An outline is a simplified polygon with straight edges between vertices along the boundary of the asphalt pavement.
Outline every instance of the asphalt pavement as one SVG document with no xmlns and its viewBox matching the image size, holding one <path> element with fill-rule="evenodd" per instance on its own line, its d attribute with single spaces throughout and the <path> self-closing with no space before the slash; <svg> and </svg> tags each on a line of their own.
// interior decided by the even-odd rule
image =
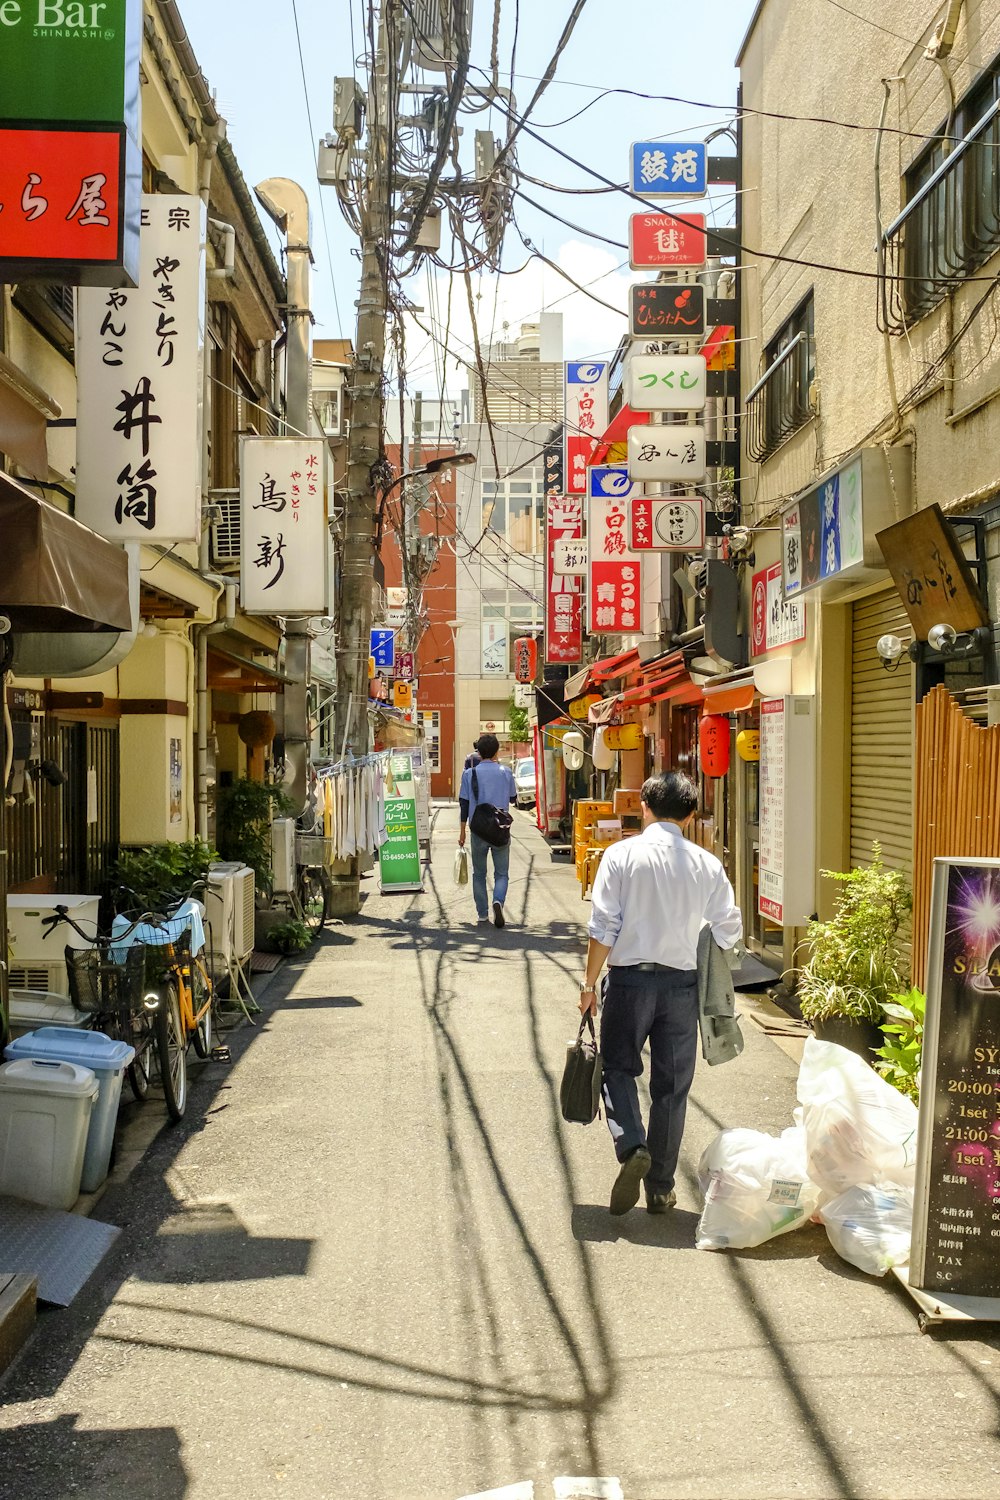
<svg viewBox="0 0 1000 1500">
<path fill-rule="evenodd" d="M 977 1497 L 1000 1490 L 1000 1333 L 987 1326 L 919 1335 L 912 1303 L 897 1287 L 856 1273 L 835 1256 L 822 1229 L 810 1227 L 747 1253 L 696 1252 L 698 1155 L 721 1127 L 736 1125 L 781 1131 L 794 1109 L 795 1062 L 748 1020 L 743 1058 L 717 1070 L 700 1066 L 691 1099 L 676 1211 L 663 1217 L 606 1212 L 615 1163 L 604 1124 L 563 1125 L 556 1097 L 566 1043 L 575 1031 L 586 907 L 567 862 L 554 860 L 526 813 L 516 819 L 507 928 L 477 927 L 470 890 L 451 883 L 457 807 L 436 810 L 433 865 L 423 895 L 381 896 L 370 878 L 360 919 L 330 928 L 308 956 L 285 965 L 267 988 L 259 1024 L 232 1032 L 233 1063 L 208 1063 L 196 1079 L 184 1125 L 161 1130 L 129 1177 L 105 1196 L 96 1215 L 123 1227 L 121 1238 L 69 1310 L 42 1312 L 35 1337 L 0 1387 L 0 1494 L 13 1500 L 249 1500 L 454 1500 L 495 1490 L 507 1498 L 624 1495 L 624 1500 Z"/>
</svg>

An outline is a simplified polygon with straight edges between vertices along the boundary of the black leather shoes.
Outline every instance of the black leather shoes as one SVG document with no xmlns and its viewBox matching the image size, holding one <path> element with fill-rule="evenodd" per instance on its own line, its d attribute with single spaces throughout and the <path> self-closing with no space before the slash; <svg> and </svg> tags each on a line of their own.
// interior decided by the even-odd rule
<svg viewBox="0 0 1000 1500">
<path fill-rule="evenodd" d="M 647 1194 L 646 1209 L 648 1214 L 662 1214 L 667 1212 L 676 1205 L 676 1192 L 672 1190 L 667 1193 L 653 1193 Z"/>
<path fill-rule="evenodd" d="M 635 1206 L 639 1199 L 642 1182 L 652 1163 L 651 1155 L 645 1147 L 639 1146 L 623 1162 L 611 1192 L 609 1208 L 611 1214 L 617 1216 L 623 1215 Z"/>
</svg>

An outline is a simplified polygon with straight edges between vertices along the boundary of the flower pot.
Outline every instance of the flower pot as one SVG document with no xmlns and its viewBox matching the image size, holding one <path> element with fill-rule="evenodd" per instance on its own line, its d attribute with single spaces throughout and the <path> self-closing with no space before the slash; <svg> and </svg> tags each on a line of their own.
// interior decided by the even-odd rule
<svg viewBox="0 0 1000 1500">
<path fill-rule="evenodd" d="M 813 1019 L 810 1024 L 817 1039 L 842 1046 L 858 1055 L 871 1065 L 874 1060 L 874 1051 L 884 1045 L 884 1037 L 880 1027 L 874 1022 L 866 1018 L 835 1015 L 821 1019 Z"/>
</svg>

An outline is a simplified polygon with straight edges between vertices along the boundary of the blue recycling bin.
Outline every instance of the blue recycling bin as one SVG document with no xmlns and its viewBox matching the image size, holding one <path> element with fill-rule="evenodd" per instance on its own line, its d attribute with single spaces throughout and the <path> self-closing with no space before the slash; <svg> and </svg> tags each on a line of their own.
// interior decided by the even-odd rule
<svg viewBox="0 0 1000 1500">
<path fill-rule="evenodd" d="M 108 1173 L 124 1071 L 134 1058 L 134 1048 L 124 1042 L 110 1038 L 103 1033 L 64 1027 L 42 1027 L 11 1042 L 4 1050 L 6 1060 L 33 1059 L 70 1062 L 92 1070 L 99 1084 L 99 1094 L 91 1114 L 80 1186 L 82 1192 L 93 1192 L 104 1182 Z"/>
</svg>

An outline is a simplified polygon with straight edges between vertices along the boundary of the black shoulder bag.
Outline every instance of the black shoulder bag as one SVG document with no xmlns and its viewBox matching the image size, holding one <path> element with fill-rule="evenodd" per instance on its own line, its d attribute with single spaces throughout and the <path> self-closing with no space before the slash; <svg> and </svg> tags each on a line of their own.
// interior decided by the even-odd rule
<svg viewBox="0 0 1000 1500">
<path fill-rule="evenodd" d="M 563 1118 L 568 1122 L 590 1124 L 598 1114 L 602 1084 L 602 1063 L 597 1044 L 593 1019 L 589 1011 L 582 1016 L 579 1031 L 575 1041 L 568 1046 L 560 1090 L 560 1107 Z M 585 1037 L 585 1029 L 589 1029 L 589 1037 Z"/>
<path fill-rule="evenodd" d="M 509 811 L 499 809 L 492 804 L 479 801 L 479 787 L 477 770 L 473 767 L 471 779 L 471 787 L 476 804 L 470 820 L 471 831 L 495 848 L 507 846 L 510 842 L 513 819 Z"/>
</svg>

